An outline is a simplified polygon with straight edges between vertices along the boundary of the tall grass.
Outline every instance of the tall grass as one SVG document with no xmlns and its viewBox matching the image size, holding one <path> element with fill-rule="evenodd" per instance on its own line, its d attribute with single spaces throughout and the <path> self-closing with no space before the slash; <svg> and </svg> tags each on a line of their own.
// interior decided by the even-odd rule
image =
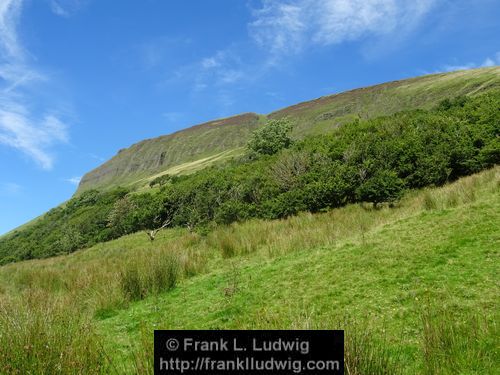
<svg viewBox="0 0 500 375">
<path fill-rule="evenodd" d="M 469 314 L 466 319 L 457 320 L 451 311 L 435 307 L 428 307 L 422 311 L 421 316 L 423 329 L 422 330 L 421 344 L 424 368 L 423 373 L 427 375 L 446 375 L 471 373 L 482 374 L 492 374 L 497 371 L 500 360 L 500 354 L 498 350 L 498 338 L 500 334 L 496 321 L 490 322 L 479 314 Z"/>
<path fill-rule="evenodd" d="M 450 209 L 458 205 L 474 204 L 482 194 L 500 191 L 498 167 L 443 187 L 410 193 L 394 208 L 384 207 L 374 210 L 357 204 L 319 214 L 303 213 L 284 220 L 268 221 L 254 220 L 216 228 L 206 236 L 183 232 L 177 229 L 163 233 L 152 245 L 144 234 L 137 234 L 67 256 L 8 265 L 0 268 L 0 373 L 37 374 L 108 373 L 114 371 L 113 365 L 107 358 L 91 323 L 94 317 L 106 318 L 111 310 L 128 306 L 128 302 L 142 299 L 169 291 L 185 278 L 230 266 L 228 258 L 245 257 L 277 257 L 294 251 L 334 245 L 345 241 L 364 243 L 365 233 L 383 228 L 385 224 L 435 210 Z M 423 372 L 427 374 L 450 374 L 460 368 L 478 368 L 488 373 L 494 360 L 499 360 L 491 340 L 499 335 L 495 324 L 471 317 L 467 323 L 454 321 L 450 316 L 429 313 L 423 315 L 421 340 Z M 394 353 L 387 352 L 385 342 L 361 324 L 346 333 L 346 362 L 349 366 L 348 374 L 383 374 L 382 368 L 390 368 L 389 373 L 398 373 L 398 365 L 394 361 Z M 147 346 L 134 352 L 134 372 L 147 374 L 150 369 L 148 361 L 152 349 Z M 269 323 L 256 320 L 255 324 L 264 327 Z M 274 325 L 283 327 L 283 320 Z M 300 318 L 305 325 L 308 320 Z"/>
<path fill-rule="evenodd" d="M 425 210 L 446 209 L 452 208 L 462 204 L 473 204 L 477 199 L 478 193 L 485 190 L 491 192 L 499 192 L 498 184 L 500 181 L 500 168 L 496 167 L 476 175 L 465 177 L 454 183 L 438 188 L 432 189 L 428 188 L 419 193 L 421 204 Z"/>
<path fill-rule="evenodd" d="M 120 285 L 125 298 L 130 301 L 143 299 L 150 295 L 155 295 L 169 290 L 175 287 L 179 277 L 180 265 L 179 259 L 174 253 L 166 251 L 151 253 L 148 258 L 144 258 L 139 262 L 129 263 L 120 274 Z"/>
<path fill-rule="evenodd" d="M 113 367 L 102 349 L 101 340 L 95 333 L 92 323 L 81 315 L 77 306 L 73 306 L 69 301 L 50 298 L 46 293 L 38 291 L 30 291 L 23 294 L 21 299 L 0 299 L 0 374 L 108 374 L 113 372 Z"/>
<path fill-rule="evenodd" d="M 421 348 L 414 355 L 413 362 L 419 364 L 408 369 L 408 363 L 403 362 L 406 338 L 402 335 L 391 342 L 385 337 L 386 323 L 376 326 L 372 322 L 373 316 L 355 316 L 337 317 L 330 315 L 317 314 L 303 307 L 300 312 L 273 314 L 264 311 L 255 316 L 253 325 L 263 329 L 289 329 L 308 330 L 325 329 L 332 330 L 339 329 L 344 330 L 345 345 L 344 349 L 345 375 L 397 375 L 402 374 L 415 375 L 496 374 L 500 360 L 500 354 L 498 350 L 498 338 L 500 334 L 496 321 L 487 321 L 482 311 L 469 311 L 462 316 L 455 315 L 441 306 L 438 301 L 428 301 L 420 306 L 420 319 L 417 329 L 420 333 L 415 343 Z"/>
</svg>

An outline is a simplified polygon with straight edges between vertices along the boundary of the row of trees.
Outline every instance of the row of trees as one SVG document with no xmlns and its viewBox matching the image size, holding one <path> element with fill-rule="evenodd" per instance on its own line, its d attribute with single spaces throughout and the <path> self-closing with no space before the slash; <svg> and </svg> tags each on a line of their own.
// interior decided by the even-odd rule
<svg viewBox="0 0 500 375">
<path fill-rule="evenodd" d="M 121 188 L 106 192 L 88 191 L 72 199 L 64 206 L 51 211 L 43 219 L 0 242 L 0 258 L 2 262 L 55 255 L 140 230 L 146 230 L 154 236 L 154 230 L 166 226 L 183 226 L 190 230 L 207 231 L 213 226 L 254 218 L 275 219 L 295 214 L 300 211 L 316 212 L 356 202 L 371 202 L 376 206 L 384 202 L 395 202 L 406 190 L 441 184 L 497 164 L 500 160 L 500 91 L 474 97 L 443 101 L 432 111 L 417 110 L 364 121 L 355 121 L 340 128 L 330 135 L 314 136 L 295 142 L 290 138 L 291 122 L 287 120 L 274 120 L 255 132 L 248 145 L 249 152 L 243 157 L 223 165 L 208 168 L 188 176 L 177 177 L 163 176 L 151 184 L 160 187 L 144 194 L 131 193 Z"/>
</svg>

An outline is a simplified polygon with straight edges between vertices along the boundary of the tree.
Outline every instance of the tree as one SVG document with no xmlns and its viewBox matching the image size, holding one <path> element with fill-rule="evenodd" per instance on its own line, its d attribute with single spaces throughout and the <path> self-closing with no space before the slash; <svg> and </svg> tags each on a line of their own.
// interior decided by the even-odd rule
<svg viewBox="0 0 500 375">
<path fill-rule="evenodd" d="M 282 149 L 287 148 L 292 144 L 292 140 L 289 135 L 290 131 L 292 130 L 292 126 L 289 120 L 285 119 L 279 119 L 277 120 L 271 120 L 267 122 L 265 126 L 254 131 L 248 143 L 247 147 L 254 152 L 258 154 L 269 155 L 275 154 Z"/>
<path fill-rule="evenodd" d="M 59 250 L 60 253 L 70 253 L 78 249 L 82 246 L 83 242 L 83 238 L 79 230 L 73 226 L 65 224 L 61 229 L 61 233 L 55 247 Z"/>
<path fill-rule="evenodd" d="M 358 199 L 361 201 L 372 202 L 376 208 L 379 203 L 386 202 L 393 202 L 397 200 L 402 196 L 404 184 L 402 180 L 397 175 L 395 172 L 387 170 L 376 171 L 374 176 L 365 180 L 357 190 Z"/>
<path fill-rule="evenodd" d="M 132 202 L 128 195 L 114 202 L 113 207 L 108 216 L 107 221 L 107 225 L 115 231 L 117 235 L 121 235 L 132 232 L 134 228 L 133 222 L 132 212 L 138 208 L 133 201 Z"/>
<path fill-rule="evenodd" d="M 158 232 L 165 228 L 169 226 L 171 222 L 171 219 L 166 219 L 159 227 L 151 230 L 147 230 L 145 231 L 148 236 L 150 240 L 150 241 L 154 241 Z"/>
<path fill-rule="evenodd" d="M 306 152 L 298 151 L 291 152 L 288 150 L 281 154 L 276 162 L 270 166 L 270 173 L 273 179 L 282 191 L 286 191 L 290 190 L 296 186 L 301 176 L 307 172 L 310 166 L 309 156 Z"/>
</svg>

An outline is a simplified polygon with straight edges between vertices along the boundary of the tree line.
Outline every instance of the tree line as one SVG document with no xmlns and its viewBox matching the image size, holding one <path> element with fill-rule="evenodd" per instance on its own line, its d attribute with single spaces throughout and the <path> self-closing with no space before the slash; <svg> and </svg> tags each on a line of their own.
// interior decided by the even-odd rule
<svg viewBox="0 0 500 375">
<path fill-rule="evenodd" d="M 0 240 L 0 264 L 26 259 L 46 257 L 69 252 L 144 229 L 150 234 L 163 227 L 174 226 L 205 233 L 215 226 L 253 218 L 278 219 L 304 211 L 317 212 L 357 202 L 370 202 L 376 207 L 383 203 L 394 204 L 407 190 L 440 185 L 498 164 L 500 160 L 500 90 L 472 97 L 462 97 L 444 100 L 431 110 L 413 110 L 367 120 L 356 120 L 340 127 L 328 135 L 310 136 L 302 140 L 293 140 L 290 134 L 293 127 L 293 119 L 271 120 L 252 135 L 245 154 L 222 165 L 210 167 L 190 175 L 172 176 L 164 175 L 151 182 L 152 189 L 145 193 L 132 192 L 120 187 L 107 191 L 90 190 L 72 198 L 65 204 L 48 212 L 45 216 L 34 223 Z"/>
</svg>

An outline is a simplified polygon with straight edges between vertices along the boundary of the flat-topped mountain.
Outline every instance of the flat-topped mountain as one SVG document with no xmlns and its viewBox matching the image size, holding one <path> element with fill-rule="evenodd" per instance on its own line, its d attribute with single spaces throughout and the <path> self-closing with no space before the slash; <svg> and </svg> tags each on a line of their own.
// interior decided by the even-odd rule
<svg viewBox="0 0 500 375">
<path fill-rule="evenodd" d="M 202 168 L 216 161 L 222 161 L 240 153 L 251 133 L 268 119 L 287 117 L 295 124 L 293 137 L 301 138 L 309 134 L 328 133 L 340 125 L 358 118 L 365 119 L 383 115 L 387 115 L 403 110 L 419 108 L 428 109 L 442 99 L 465 95 L 470 96 L 500 87 L 500 66 L 479 69 L 437 74 L 386 83 L 327 96 L 301 103 L 279 110 L 267 115 L 260 115 L 253 113 L 246 113 L 197 125 L 171 134 L 141 141 L 127 148 L 121 150 L 111 159 L 82 177 L 77 193 L 93 188 L 108 188 L 120 185 L 130 185 L 164 173 L 184 173 Z"/>
</svg>

